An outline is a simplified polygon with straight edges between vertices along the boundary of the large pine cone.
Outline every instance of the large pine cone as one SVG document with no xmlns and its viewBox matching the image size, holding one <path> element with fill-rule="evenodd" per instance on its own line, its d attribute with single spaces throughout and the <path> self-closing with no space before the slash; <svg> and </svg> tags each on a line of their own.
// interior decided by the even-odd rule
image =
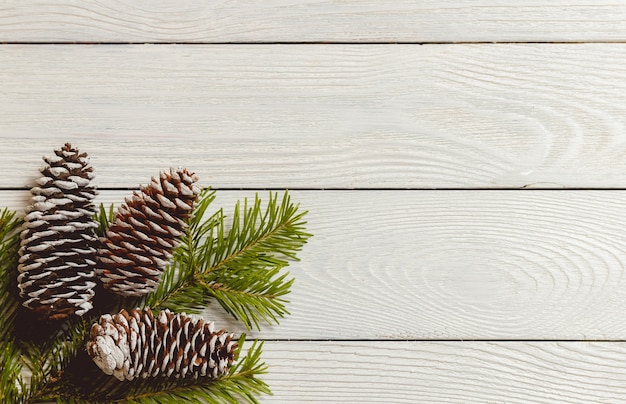
<svg viewBox="0 0 626 404">
<path fill-rule="evenodd" d="M 198 189 L 195 184 L 197 177 L 185 169 L 175 171 L 171 169 L 169 173 L 161 173 L 158 179 L 153 178 L 147 186 L 143 186 L 122 204 L 118 209 L 115 220 L 107 230 L 98 252 L 98 263 L 96 272 L 106 288 L 116 293 L 127 296 L 139 296 L 144 295 L 156 289 L 161 275 L 171 256 L 172 251 L 178 244 L 178 239 L 184 232 L 186 225 L 185 221 L 189 216 L 198 197 Z"/>
<path fill-rule="evenodd" d="M 118 380 L 132 380 L 137 377 L 145 377 L 168 376 L 183 377 L 187 376 L 217 378 L 228 373 L 229 367 L 233 362 L 236 349 L 238 345 L 232 334 L 227 334 L 224 330 L 214 331 L 213 323 L 182 314 L 174 314 L 168 310 L 161 311 L 158 315 L 154 316 L 150 309 L 134 309 L 129 313 L 124 310 L 114 315 L 106 314 L 100 317 L 100 321 L 92 326 L 90 338 L 87 344 L 87 352 L 104 373 L 115 376 Z"/>
<path fill-rule="evenodd" d="M 67 143 L 51 157 L 43 157 L 47 165 L 41 169 L 42 177 L 37 180 L 38 186 L 31 188 L 33 204 L 27 208 L 21 238 L 18 283 L 24 306 L 53 319 L 62 319 L 74 314 L 81 316 L 92 308 L 91 301 L 94 295 L 95 277 L 94 270 L 97 238 L 94 231 L 98 224 L 93 220 L 94 210 L 93 200 L 96 192 L 90 181 L 93 177 L 92 168 L 89 164 L 87 154 L 81 153 Z"/>
</svg>

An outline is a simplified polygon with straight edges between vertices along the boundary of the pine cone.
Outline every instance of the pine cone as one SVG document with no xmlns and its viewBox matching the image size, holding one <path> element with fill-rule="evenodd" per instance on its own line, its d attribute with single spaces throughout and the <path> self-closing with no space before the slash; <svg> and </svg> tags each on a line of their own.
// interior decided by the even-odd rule
<svg viewBox="0 0 626 404">
<path fill-rule="evenodd" d="M 98 251 L 98 263 L 96 272 L 106 288 L 116 293 L 127 296 L 139 296 L 144 295 L 156 289 L 160 277 L 186 226 L 185 221 L 189 216 L 198 197 L 198 188 L 194 185 L 198 177 L 184 169 L 175 170 L 171 169 L 169 173 L 161 173 L 159 179 L 152 178 L 151 184 L 143 186 L 122 204 L 117 212 L 115 221 L 109 227 Z"/>
<path fill-rule="evenodd" d="M 87 351 L 94 361 L 103 372 L 120 380 L 132 380 L 137 377 L 174 376 L 178 378 L 187 376 L 217 378 L 228 373 L 229 367 L 233 362 L 238 343 L 233 338 L 233 334 L 227 334 L 224 330 L 214 331 L 213 323 L 182 314 L 175 314 L 167 310 L 162 311 L 155 317 L 149 308 L 133 310 L 129 313 L 124 310 L 114 315 L 107 314 L 100 317 L 100 321 L 92 326 L 90 338 L 87 344 Z"/>
<path fill-rule="evenodd" d="M 38 186 L 31 188 L 33 204 L 27 208 L 21 236 L 18 283 L 24 306 L 52 319 L 62 319 L 74 314 L 81 316 L 92 308 L 91 301 L 94 295 L 95 279 L 94 273 L 97 238 L 94 231 L 98 224 L 93 220 L 95 189 L 89 184 L 94 175 L 86 153 L 81 153 L 68 143 L 60 149 L 55 151 L 55 156 L 43 158 L 47 165 L 41 169 L 42 177 L 37 180 Z"/>
</svg>

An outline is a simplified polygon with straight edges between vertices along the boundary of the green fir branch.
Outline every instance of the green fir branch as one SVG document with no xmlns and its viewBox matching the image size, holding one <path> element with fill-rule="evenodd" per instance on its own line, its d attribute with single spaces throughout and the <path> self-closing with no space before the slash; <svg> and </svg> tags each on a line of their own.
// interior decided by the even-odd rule
<svg viewBox="0 0 626 404">
<path fill-rule="evenodd" d="M 278 318 L 289 314 L 285 307 L 287 300 L 281 297 L 289 293 L 294 279 L 287 279 L 289 273 L 278 275 L 283 266 L 277 266 L 269 269 L 263 268 L 246 268 L 209 274 L 205 277 L 210 283 L 206 287 L 210 295 L 216 299 L 225 310 L 236 318 L 242 320 L 249 329 L 254 324 L 255 328 L 260 329 L 259 321 L 262 320 L 269 324 L 279 322 Z M 247 272 L 242 275 L 243 271 Z"/>
<path fill-rule="evenodd" d="M 14 403 L 19 404 L 28 402 L 29 386 L 23 381 L 22 373 L 24 366 L 20 352 L 17 346 L 14 342 L 3 339 L 1 343 L 0 356 L 0 402 L 5 403 Z"/>
<path fill-rule="evenodd" d="M 22 374 L 24 364 L 18 344 L 15 340 L 13 332 L 19 307 L 19 302 L 17 294 L 17 278 L 18 252 L 20 240 L 19 233 L 22 221 L 14 212 L 4 208 L 0 213 L 0 342 L 0 403 L 25 403 L 29 393 L 28 385 L 23 381 Z"/>
<path fill-rule="evenodd" d="M 36 329 L 25 330 L 31 333 L 39 333 L 30 339 L 21 338 L 18 345 L 22 367 L 22 371 L 29 374 L 28 392 L 24 395 L 26 404 L 52 400 L 59 387 L 58 382 L 77 356 L 81 355 L 84 351 L 84 343 L 89 334 L 91 324 L 81 319 L 77 319 L 70 322 L 60 324 L 50 323 L 44 323 Z M 28 322 L 40 321 L 42 320 L 31 316 Z M 19 316 L 27 314 L 22 311 Z"/>
<path fill-rule="evenodd" d="M 261 321 L 271 324 L 278 323 L 278 318 L 287 314 L 284 296 L 289 293 L 293 280 L 288 278 L 288 273 L 281 274 L 281 270 L 289 264 L 289 260 L 297 260 L 296 254 L 311 235 L 305 232 L 304 212 L 299 212 L 299 205 L 293 204 L 286 190 L 281 201 L 277 193 L 271 193 L 265 210 L 257 194 L 252 205 L 246 200 L 236 203 L 230 228 L 221 209 L 204 222 L 200 214 L 195 214 L 181 245 L 174 256 L 173 262 L 163 275 L 160 288 L 147 299 L 147 305 L 157 308 L 169 308 L 175 311 L 199 312 L 213 299 L 217 300 L 224 309 L 251 329 L 253 325 L 259 330 Z M 209 205 L 205 199 L 211 193 L 199 199 L 198 210 L 204 213 Z"/>
<path fill-rule="evenodd" d="M 107 209 L 102 202 L 99 207 L 94 216 L 94 220 L 98 225 L 96 229 L 96 234 L 100 237 L 104 237 L 106 230 L 109 226 L 115 219 L 116 214 L 115 210 L 115 206 L 112 202 Z"/>
<path fill-rule="evenodd" d="M 26 346 L 24 350 L 28 357 L 32 373 L 40 382 L 34 394 L 35 398 L 44 394 L 47 389 L 55 384 L 56 380 L 60 378 L 76 356 L 83 351 L 86 338 L 88 337 L 91 325 L 80 319 L 70 323 L 66 323 L 55 333 L 48 339 L 39 344 L 30 344 Z"/>
<path fill-rule="evenodd" d="M 201 267 L 197 252 L 201 247 L 207 236 L 217 224 L 221 217 L 221 211 L 217 212 L 204 221 L 203 218 L 208 208 L 215 198 L 215 192 L 209 189 L 204 189 L 200 194 L 199 198 L 195 205 L 192 215 L 188 221 L 188 226 L 179 246 L 175 251 L 170 264 L 162 275 L 157 290 L 146 298 L 146 306 L 154 308 L 163 308 L 168 307 L 178 312 L 183 311 L 190 313 L 197 313 L 205 307 L 202 290 L 198 295 L 198 289 L 189 289 L 188 285 L 192 282 L 196 273 Z M 165 305 L 175 297 L 178 307 L 174 307 Z"/>
<path fill-rule="evenodd" d="M 11 211 L 7 209 L 3 209 L 0 213 L 0 306 L 3 310 L 0 310 L 0 343 L 5 341 L 11 339 L 10 335 L 15 323 L 15 318 L 20 304 L 17 294 L 17 281 L 18 251 L 20 242 L 19 231 L 22 224 L 22 220 L 16 216 L 16 212 Z"/>
</svg>

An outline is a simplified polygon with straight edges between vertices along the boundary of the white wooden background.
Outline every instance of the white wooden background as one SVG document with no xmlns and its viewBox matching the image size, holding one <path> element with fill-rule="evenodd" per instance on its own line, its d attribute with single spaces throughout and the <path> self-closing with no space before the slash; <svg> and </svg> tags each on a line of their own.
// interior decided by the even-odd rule
<svg viewBox="0 0 626 404">
<path fill-rule="evenodd" d="M 261 402 L 482 403 L 617 403 L 626 402 L 626 10 L 626 1 L 510 0 L 345 1 L 333 0 L 197 1 L 64 0 L 54 3 L 36 0 L 4 0 L 0 8 L 0 205 L 22 210 L 28 200 L 27 189 L 42 162 L 39 157 L 68 140 L 91 154 L 103 203 L 117 201 L 162 168 L 185 165 L 199 173 L 203 184 L 219 189 L 216 206 L 231 206 L 235 200 L 268 189 L 288 189 L 309 213 L 309 228 L 315 235 L 291 269 L 297 280 L 291 298 L 291 317 L 255 336 L 267 339 L 265 357 L 271 369 L 266 378 L 275 394 Z M 216 309 L 206 313 L 236 331 L 241 329 Z"/>
</svg>

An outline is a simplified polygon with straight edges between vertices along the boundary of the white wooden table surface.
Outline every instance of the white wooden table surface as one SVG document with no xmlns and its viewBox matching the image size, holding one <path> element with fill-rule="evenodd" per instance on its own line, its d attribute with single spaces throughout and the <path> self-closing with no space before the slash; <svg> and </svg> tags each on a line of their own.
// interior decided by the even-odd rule
<svg viewBox="0 0 626 404">
<path fill-rule="evenodd" d="M 54 3 L 37 0 L 4 0 L 0 8 L 0 205 L 20 210 L 28 203 L 28 188 L 41 163 L 40 156 L 69 141 L 92 155 L 102 202 L 117 201 L 164 167 L 184 165 L 200 174 L 202 184 L 218 189 L 217 206 L 231 207 L 234 201 L 266 189 L 288 189 L 309 213 L 309 228 L 315 235 L 291 270 L 296 279 L 288 318 L 254 336 L 267 339 L 264 358 L 271 368 L 266 378 L 275 393 L 262 403 L 324 402 L 339 403 L 529 403 L 621 403 L 626 401 L 626 24 L 626 0 L 578 1 L 501 0 L 353 1 L 328 0 L 198 1 L 65 0 Z M 206 314 L 238 332 L 242 328 L 216 310 Z"/>
</svg>

